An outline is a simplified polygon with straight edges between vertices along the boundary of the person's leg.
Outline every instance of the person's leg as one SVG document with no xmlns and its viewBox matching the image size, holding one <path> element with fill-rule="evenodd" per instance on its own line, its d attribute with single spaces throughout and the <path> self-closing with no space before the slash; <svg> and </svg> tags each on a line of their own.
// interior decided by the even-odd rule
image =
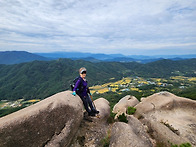
<svg viewBox="0 0 196 147">
<path fill-rule="evenodd" d="M 83 104 L 85 108 L 85 110 L 89 113 L 91 113 L 91 111 L 88 106 L 87 98 L 81 97 L 80 97 L 83 102 Z"/>
<path fill-rule="evenodd" d="M 97 113 L 98 113 L 100 112 L 96 110 L 91 99 L 89 95 L 87 97 L 88 106 L 89 105 L 92 111 L 92 112 Z"/>
</svg>

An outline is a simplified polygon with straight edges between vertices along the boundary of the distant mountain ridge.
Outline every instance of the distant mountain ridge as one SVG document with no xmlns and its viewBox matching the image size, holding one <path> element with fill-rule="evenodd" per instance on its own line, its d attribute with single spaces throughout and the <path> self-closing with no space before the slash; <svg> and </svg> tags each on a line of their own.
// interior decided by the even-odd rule
<svg viewBox="0 0 196 147">
<path fill-rule="evenodd" d="M 0 52 L 0 64 L 16 64 L 20 63 L 33 61 L 37 60 L 42 61 L 46 61 L 51 60 L 45 57 L 40 56 L 35 54 L 24 51 L 3 51 L 5 52 Z"/>
<path fill-rule="evenodd" d="M 41 53 L 31 53 L 24 51 L 6 51 L 4 52 L 0 52 L 0 64 L 16 64 L 25 62 L 29 62 L 37 60 L 40 61 L 44 61 L 55 60 L 61 58 L 66 58 L 74 60 L 82 60 L 91 62 L 95 63 L 100 62 L 133 62 L 144 63 L 148 63 L 164 59 L 169 59 L 174 61 L 188 59 L 192 58 L 196 58 L 196 54 L 190 55 L 163 55 L 153 56 L 135 55 L 131 55 L 127 56 L 120 54 L 95 54 L 91 53 L 73 52 L 61 52 Z"/>
<path fill-rule="evenodd" d="M 111 59 L 119 57 L 127 57 L 121 54 L 96 54 L 90 53 L 74 52 L 52 52 L 50 53 L 34 53 L 36 54 L 44 57 L 55 58 L 53 59 L 62 58 L 78 59 L 87 58 L 94 58 L 98 60 L 104 60 Z"/>
<path fill-rule="evenodd" d="M 48 53 L 34 53 L 36 54 L 44 57 L 57 58 L 87 58 L 92 57 L 99 60 L 108 60 L 116 58 L 124 58 L 141 59 L 143 60 L 148 59 L 163 58 L 166 59 L 178 58 L 185 59 L 196 58 L 196 54 L 180 55 L 154 55 L 150 56 L 142 55 L 128 55 L 126 56 L 122 54 L 98 54 L 90 53 L 74 52 L 52 52 Z"/>
<path fill-rule="evenodd" d="M 187 59 L 196 58 L 196 54 L 186 55 L 156 55 L 152 56 L 136 55 L 130 55 L 126 56 L 121 54 L 95 54 L 91 53 L 73 52 L 52 52 L 50 53 L 34 53 L 45 57 L 47 57 L 56 59 L 59 58 L 68 58 L 74 60 L 79 60 L 81 59 L 86 61 L 95 62 L 132 62 L 147 63 L 156 61 L 164 59 L 170 59 L 174 61 L 178 60 L 182 60 Z"/>
</svg>

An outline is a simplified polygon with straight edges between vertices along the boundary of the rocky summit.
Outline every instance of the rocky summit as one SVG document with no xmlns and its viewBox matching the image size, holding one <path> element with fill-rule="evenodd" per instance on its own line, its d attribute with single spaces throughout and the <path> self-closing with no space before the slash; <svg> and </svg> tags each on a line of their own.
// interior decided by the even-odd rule
<svg viewBox="0 0 196 147">
<path fill-rule="evenodd" d="M 186 144 L 193 147 L 196 147 L 196 101 L 185 98 L 179 97 L 168 92 L 163 92 L 157 93 L 145 98 L 142 98 L 140 103 L 134 96 L 128 95 L 120 100 L 114 107 L 113 112 L 117 115 L 115 121 L 111 121 L 111 115 L 109 103 L 106 99 L 100 98 L 94 101 L 95 106 L 100 112 L 99 117 L 90 117 L 84 112 L 83 103 L 79 97 L 71 95 L 71 91 L 67 91 L 58 93 L 39 102 L 33 105 L 11 114 L 4 117 L 0 118 L 0 147 L 82 147 L 100 147 L 104 146 L 117 147 L 169 147 L 172 145 L 179 145 Z M 127 110 L 130 106 L 136 108 L 134 115 L 127 114 Z M 126 118 L 126 123 L 117 118 L 123 115 Z"/>
<path fill-rule="evenodd" d="M 21 110 L 4 117 L 0 119 L 0 146 L 7 147 L 7 146 L 12 147 L 25 147 L 32 146 L 30 147 L 47 146 L 68 146 L 70 143 L 78 128 L 83 117 L 83 107 L 82 102 L 79 97 L 75 97 L 71 95 L 71 91 L 65 91 L 67 92 L 62 92 L 45 99 L 40 102 Z"/>
</svg>

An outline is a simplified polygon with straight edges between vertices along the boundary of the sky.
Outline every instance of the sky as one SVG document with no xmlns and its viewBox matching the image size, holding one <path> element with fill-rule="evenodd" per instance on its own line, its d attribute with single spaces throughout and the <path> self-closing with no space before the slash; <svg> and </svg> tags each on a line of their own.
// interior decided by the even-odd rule
<svg viewBox="0 0 196 147">
<path fill-rule="evenodd" d="M 18 51 L 39 52 L 55 52 L 59 51 L 72 52 L 74 51 L 96 53 L 132 55 L 183 54 L 196 54 L 196 0 L 38 0 L 0 0 L 0 51 L 9 51 L 14 50 Z"/>
</svg>

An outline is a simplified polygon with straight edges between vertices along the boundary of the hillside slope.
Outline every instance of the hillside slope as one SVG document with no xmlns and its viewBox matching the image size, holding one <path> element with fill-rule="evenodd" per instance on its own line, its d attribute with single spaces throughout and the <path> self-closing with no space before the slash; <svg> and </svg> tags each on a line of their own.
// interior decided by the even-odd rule
<svg viewBox="0 0 196 147">
<path fill-rule="evenodd" d="M 16 64 L 20 63 L 33 61 L 36 60 L 40 60 L 45 61 L 49 60 L 48 58 L 44 57 L 34 54 L 24 51 L 7 51 L 3 52 L 0 52 L 0 64 Z"/>
<path fill-rule="evenodd" d="M 70 84 L 74 78 L 78 76 L 78 69 L 81 67 L 87 67 L 87 79 L 89 82 L 89 86 L 93 85 L 102 84 L 111 81 L 111 78 L 116 78 L 113 80 L 118 80 L 123 77 L 130 76 L 153 77 L 160 77 L 171 76 L 180 74 L 185 75 L 195 76 L 196 66 L 196 59 L 192 59 L 179 61 L 163 60 L 150 63 L 146 64 L 141 64 L 134 62 L 127 63 L 111 62 L 107 62 L 93 63 L 81 60 L 74 61 L 69 59 L 60 59 L 53 61 L 35 61 L 27 63 L 23 63 L 14 65 L 0 65 L 0 100 L 6 99 L 11 100 L 22 98 L 27 99 L 38 98 L 42 99 L 53 94 L 70 88 Z"/>
</svg>

